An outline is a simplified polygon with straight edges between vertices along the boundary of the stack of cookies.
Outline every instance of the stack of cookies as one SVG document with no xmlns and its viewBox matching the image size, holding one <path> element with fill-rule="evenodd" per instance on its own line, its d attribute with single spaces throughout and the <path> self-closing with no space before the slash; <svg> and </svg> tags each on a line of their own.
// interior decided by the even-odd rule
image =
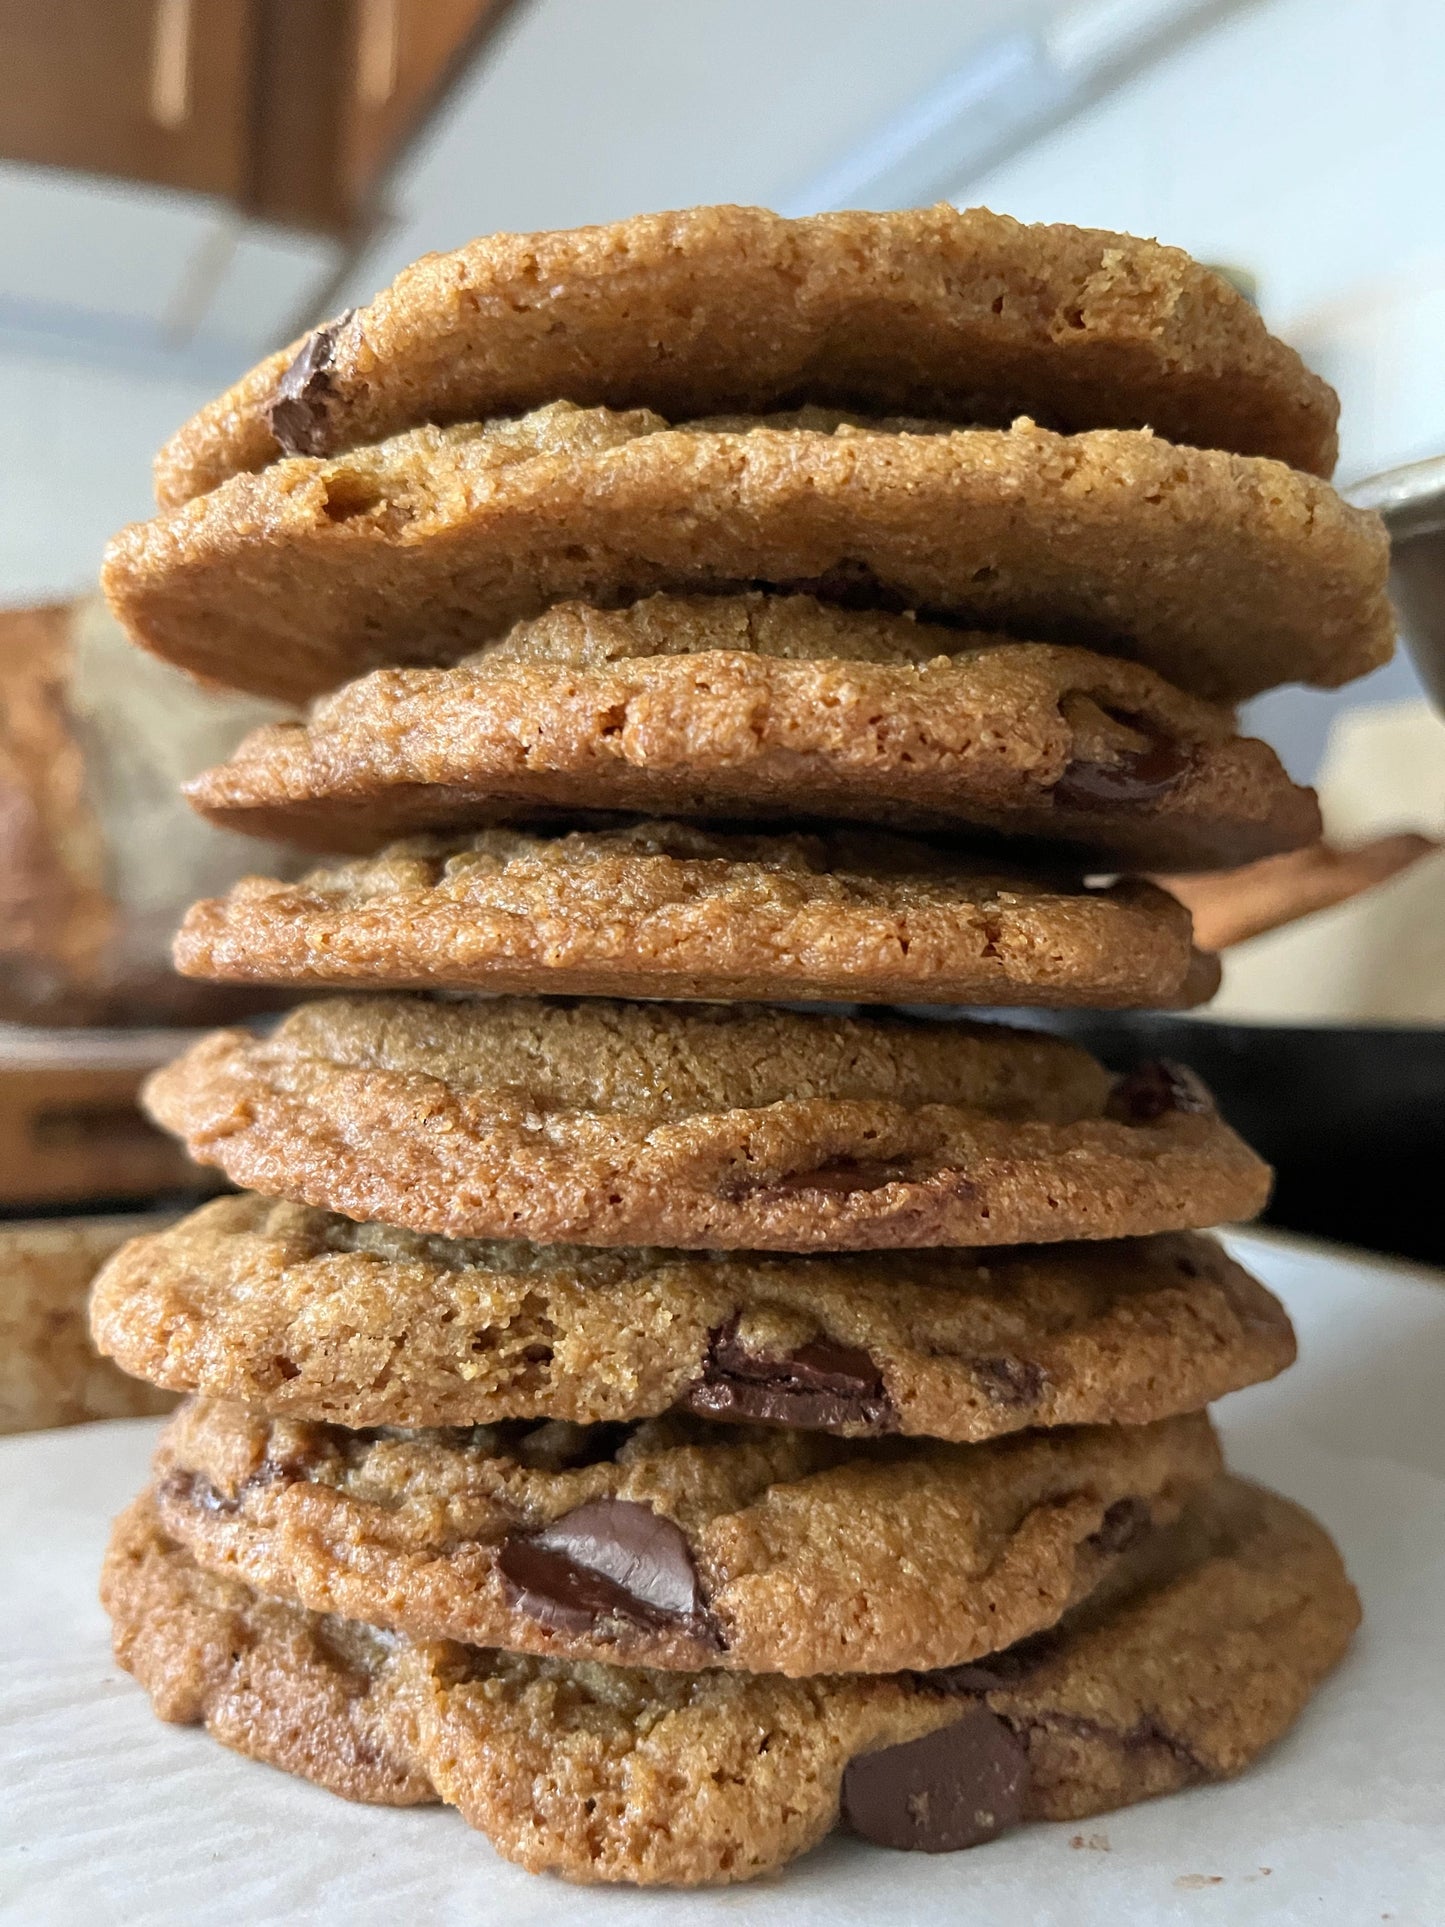
<svg viewBox="0 0 1445 1927">
<path fill-rule="evenodd" d="M 1389 654 L 1383 530 L 1331 491 L 1335 398 L 1216 276 L 1155 243 L 943 209 L 787 222 L 757 210 L 706 209 L 569 234 L 497 237 L 415 265 L 387 292 L 263 365 L 179 432 L 158 462 L 163 514 L 112 545 L 107 591 L 137 641 L 208 679 L 314 707 L 306 722 L 265 727 L 189 791 L 212 821 L 332 853 L 298 883 L 252 879 L 189 914 L 175 954 L 189 976 L 321 992 L 269 1032 L 219 1031 L 152 1080 L 152 1114 L 242 1190 L 121 1251 L 96 1287 L 96 1338 L 129 1371 L 189 1396 L 161 1440 L 153 1486 L 118 1523 L 104 1579 L 120 1657 L 170 1718 L 358 1800 L 453 1803 L 510 1858 L 581 1881 L 728 1882 L 774 1870 L 842 1823 L 878 1846 L 946 1851 L 1240 1771 L 1288 1726 L 1348 1642 L 1358 1608 L 1333 1546 L 1295 1506 L 1227 1475 L 1205 1406 L 1291 1362 L 1287 1316 L 1200 1228 L 1259 1210 L 1269 1175 L 1184 1068 L 1154 1062 L 1114 1076 L 1063 1036 L 898 1006 L 1184 1007 L 1208 998 L 1218 970 L 1149 873 L 1227 866 L 1313 840 L 1315 801 L 1234 726 L 1230 704 L 1285 679 L 1336 685 Z"/>
</svg>

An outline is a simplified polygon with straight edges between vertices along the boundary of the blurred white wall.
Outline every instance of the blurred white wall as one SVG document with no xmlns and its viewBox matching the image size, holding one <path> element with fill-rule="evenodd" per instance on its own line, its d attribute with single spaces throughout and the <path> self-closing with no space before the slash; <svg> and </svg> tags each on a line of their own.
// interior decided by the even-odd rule
<svg viewBox="0 0 1445 1927">
<path fill-rule="evenodd" d="M 0 353 L 0 604 L 63 598 L 93 586 L 105 540 L 124 523 L 153 513 L 149 471 L 151 453 L 174 428 L 209 397 L 207 387 L 145 375 L 124 366 L 108 368 L 50 353 Z"/>
<path fill-rule="evenodd" d="M 364 300 L 420 252 L 453 248 L 476 234 L 611 221 L 644 211 L 715 201 L 778 203 L 866 138 L 999 30 L 1050 11 L 1060 0 L 528 0 L 474 82 L 452 104 L 396 183 L 397 224 L 364 258 L 346 285 L 346 300 Z"/>
<path fill-rule="evenodd" d="M 1106 100 L 985 175 L 959 184 L 954 199 L 988 204 L 1029 220 L 1062 220 L 1160 236 L 1207 260 L 1240 266 L 1257 274 L 1263 313 L 1342 393 L 1342 481 L 1445 449 L 1445 6 L 1438 0 L 1258 0 L 1132 79 Z M 1335 696 L 1296 690 L 1275 692 L 1250 708 L 1251 726 L 1274 740 L 1298 775 L 1313 774 L 1332 718 L 1342 707 L 1419 693 L 1413 669 L 1403 654 L 1383 671 Z"/>
</svg>

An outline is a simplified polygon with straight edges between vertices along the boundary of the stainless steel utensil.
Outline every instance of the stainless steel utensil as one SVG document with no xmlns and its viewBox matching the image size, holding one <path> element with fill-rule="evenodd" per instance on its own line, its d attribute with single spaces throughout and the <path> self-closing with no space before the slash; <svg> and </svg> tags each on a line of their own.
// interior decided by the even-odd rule
<svg viewBox="0 0 1445 1927">
<path fill-rule="evenodd" d="M 1380 512 L 1391 535 L 1391 593 L 1402 620 L 1406 642 L 1423 681 L 1438 708 L 1445 710 L 1445 455 L 1392 469 L 1364 480 L 1343 491 L 1352 505 Z"/>
</svg>

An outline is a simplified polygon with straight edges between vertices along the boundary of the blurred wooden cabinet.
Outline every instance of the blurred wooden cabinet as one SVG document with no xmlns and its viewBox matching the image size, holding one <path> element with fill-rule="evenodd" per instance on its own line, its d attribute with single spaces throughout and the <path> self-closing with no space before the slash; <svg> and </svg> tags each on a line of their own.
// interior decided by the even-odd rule
<svg viewBox="0 0 1445 1927">
<path fill-rule="evenodd" d="M 387 170 L 501 17 L 508 0 L 0 0 L 0 158 L 101 174 L 222 197 L 251 216 L 346 236 L 365 223 Z"/>
</svg>

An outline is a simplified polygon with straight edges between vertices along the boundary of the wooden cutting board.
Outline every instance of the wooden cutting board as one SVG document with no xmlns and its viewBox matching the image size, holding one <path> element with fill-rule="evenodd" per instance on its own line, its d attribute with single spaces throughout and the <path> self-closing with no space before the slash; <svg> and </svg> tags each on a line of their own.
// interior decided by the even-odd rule
<svg viewBox="0 0 1445 1927">
<path fill-rule="evenodd" d="M 217 1188 L 217 1177 L 194 1164 L 177 1144 L 153 1126 L 138 1109 L 138 1090 L 150 1072 L 181 1052 L 197 1033 L 165 1029 L 122 1031 L 50 1030 L 0 1024 L 0 1211 L 64 1203 L 138 1201 L 163 1195 L 198 1194 Z"/>
</svg>

